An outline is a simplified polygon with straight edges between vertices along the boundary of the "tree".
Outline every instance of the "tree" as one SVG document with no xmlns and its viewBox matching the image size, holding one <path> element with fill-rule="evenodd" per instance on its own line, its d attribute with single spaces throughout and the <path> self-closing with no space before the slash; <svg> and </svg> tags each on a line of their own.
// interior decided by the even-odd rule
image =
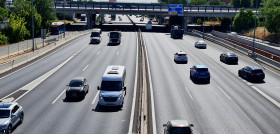
<svg viewBox="0 0 280 134">
<path fill-rule="evenodd" d="M 221 20 L 221 25 L 224 29 L 228 29 L 231 24 L 231 18 L 222 17 Z"/>
<path fill-rule="evenodd" d="M 258 7 L 260 7 L 260 3 L 264 2 L 263 1 L 263 0 L 253 0 L 252 7 L 256 7 L 256 2 L 258 1 L 257 6 Z"/>
<path fill-rule="evenodd" d="M 35 4 L 37 8 L 37 12 L 41 15 L 42 19 L 42 28 L 48 29 L 52 22 L 52 21 L 56 19 L 55 9 L 53 8 L 54 6 L 53 0 L 35 0 L 34 3 Z"/>
<path fill-rule="evenodd" d="M 235 7 L 240 7 L 240 0 L 231 0 L 231 5 L 233 5 Z"/>
<path fill-rule="evenodd" d="M 3 8 L 0 7 L 0 23 L 3 19 L 8 18 L 8 16 L 9 14 L 7 9 Z"/>
<path fill-rule="evenodd" d="M 239 13 L 235 16 L 233 23 L 233 25 L 234 29 L 238 32 L 244 32 L 253 28 L 254 28 L 255 22 L 255 15 L 252 10 L 243 11 L 245 10 L 242 8 L 241 8 Z"/>
<path fill-rule="evenodd" d="M 241 0 L 240 5 L 242 7 L 251 7 L 251 0 Z"/>
<path fill-rule="evenodd" d="M 192 5 L 206 5 L 207 4 L 206 0 L 193 0 L 189 3 Z"/>
<path fill-rule="evenodd" d="M 6 0 L 0 0 L 0 8 L 5 8 L 6 6 Z"/>
<path fill-rule="evenodd" d="M 168 3 L 171 4 L 186 4 L 187 2 L 187 0 L 168 0 Z"/>
<path fill-rule="evenodd" d="M 0 33 L 0 45 L 3 45 L 8 43 L 8 38 L 6 36 L 1 33 L 1 30 Z"/>
<path fill-rule="evenodd" d="M 26 25 L 27 30 L 31 32 L 32 30 L 32 8 L 31 1 L 21 0 L 17 0 L 14 5 L 15 7 L 15 12 L 18 16 L 23 17 L 26 22 L 27 22 Z M 34 30 L 35 36 L 38 35 L 40 35 L 41 29 L 41 25 L 42 19 L 40 13 L 39 15 L 36 9 L 36 6 L 33 7 L 34 21 Z"/>
<path fill-rule="evenodd" d="M 261 9 L 262 13 L 261 11 L 262 14 L 265 18 L 265 26 L 268 31 L 274 33 L 279 34 L 280 32 L 280 2 L 279 0 L 269 0 L 263 5 L 265 6 Z"/>
<path fill-rule="evenodd" d="M 209 3 L 209 5 L 220 5 L 221 3 L 221 1 L 219 0 L 210 0 Z"/>
<path fill-rule="evenodd" d="M 26 23 L 23 17 L 16 16 L 18 15 L 14 12 L 10 14 L 9 20 L 10 26 L 8 32 L 9 38 L 9 42 L 17 42 L 23 40 L 26 36 L 30 36 L 30 32 L 26 29 L 25 24 L 26 26 Z"/>
</svg>

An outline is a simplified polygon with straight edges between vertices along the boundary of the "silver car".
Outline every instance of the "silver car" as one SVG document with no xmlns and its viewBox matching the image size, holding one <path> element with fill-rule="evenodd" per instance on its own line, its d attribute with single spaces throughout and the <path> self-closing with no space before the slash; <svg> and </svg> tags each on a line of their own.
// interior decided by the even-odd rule
<svg viewBox="0 0 280 134">
<path fill-rule="evenodd" d="M 176 52 L 174 55 L 174 60 L 177 64 L 179 62 L 188 63 L 188 57 L 186 53 L 182 51 L 178 51 L 180 52 Z"/>
<path fill-rule="evenodd" d="M 206 49 L 207 47 L 206 42 L 202 40 L 200 41 L 196 41 L 195 43 L 195 47 L 198 48 L 202 48 Z"/>
<path fill-rule="evenodd" d="M 9 134 L 11 133 L 13 128 L 19 124 L 21 124 L 23 122 L 24 116 L 23 108 L 18 103 L 14 102 L 4 102 L 0 103 L 0 133 L 3 134 Z"/>
</svg>

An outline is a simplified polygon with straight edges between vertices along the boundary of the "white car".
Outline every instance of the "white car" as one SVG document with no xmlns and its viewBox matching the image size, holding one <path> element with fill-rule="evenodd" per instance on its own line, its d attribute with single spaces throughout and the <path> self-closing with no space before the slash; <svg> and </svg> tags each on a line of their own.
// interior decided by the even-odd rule
<svg viewBox="0 0 280 134">
<path fill-rule="evenodd" d="M 188 58 L 186 53 L 182 51 L 178 52 L 177 51 L 174 55 L 174 60 L 176 63 L 181 62 L 188 63 Z"/>
<path fill-rule="evenodd" d="M 236 37 L 237 37 L 237 33 L 236 32 L 232 32 L 228 34 Z"/>
<path fill-rule="evenodd" d="M 195 43 L 195 47 L 198 48 L 202 48 L 206 49 L 207 47 L 206 42 L 202 40 L 200 41 L 196 41 Z"/>
</svg>

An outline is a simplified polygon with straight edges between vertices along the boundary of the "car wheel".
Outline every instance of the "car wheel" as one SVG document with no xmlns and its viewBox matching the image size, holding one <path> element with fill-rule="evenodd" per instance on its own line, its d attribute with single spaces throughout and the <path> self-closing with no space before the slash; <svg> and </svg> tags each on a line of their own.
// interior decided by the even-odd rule
<svg viewBox="0 0 280 134">
<path fill-rule="evenodd" d="M 225 58 L 224 62 L 227 64 L 227 60 Z"/>
<path fill-rule="evenodd" d="M 11 134 L 12 130 L 12 126 L 10 124 L 7 130 L 7 133 L 5 134 Z"/>
<path fill-rule="evenodd" d="M 22 113 L 20 118 L 20 122 L 18 123 L 22 124 L 24 119 L 24 114 Z"/>
<path fill-rule="evenodd" d="M 240 71 L 239 70 L 238 75 L 240 78 L 241 76 Z"/>
</svg>

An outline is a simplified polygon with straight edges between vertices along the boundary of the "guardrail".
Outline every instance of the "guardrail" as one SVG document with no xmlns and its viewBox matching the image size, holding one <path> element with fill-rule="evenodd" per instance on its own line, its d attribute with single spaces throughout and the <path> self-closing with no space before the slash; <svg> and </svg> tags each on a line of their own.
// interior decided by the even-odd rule
<svg viewBox="0 0 280 134">
<path fill-rule="evenodd" d="M 55 2 L 54 4 L 54 8 L 58 8 L 77 9 L 94 9 L 99 10 L 97 9 L 117 10 L 139 10 L 144 11 L 142 10 L 153 11 L 164 11 L 168 12 L 168 4 L 155 4 L 127 3 L 117 3 L 93 2 Z M 230 6 L 208 6 L 190 5 L 184 5 L 184 11 L 193 12 L 239 12 L 240 8 L 238 8 Z M 14 7 L 13 3 L 7 3 L 7 5 L 9 8 L 13 8 Z M 256 12 L 256 8 L 245 8 L 245 10 L 251 9 Z"/>
<path fill-rule="evenodd" d="M 253 56 L 252 53 L 251 49 L 248 49 L 234 43 L 228 41 L 223 38 L 221 38 L 214 36 L 210 34 L 204 34 L 204 39 L 206 39 L 210 41 L 218 44 L 222 46 L 232 50 L 239 53 L 247 56 L 250 57 L 255 60 L 263 63 L 274 68 L 275 69 L 280 71 L 280 62 L 275 61 L 273 58 L 269 58 L 260 54 L 257 54 Z M 201 37 L 203 36 L 201 32 L 196 30 L 193 30 L 192 33 L 197 35 Z"/>
</svg>

